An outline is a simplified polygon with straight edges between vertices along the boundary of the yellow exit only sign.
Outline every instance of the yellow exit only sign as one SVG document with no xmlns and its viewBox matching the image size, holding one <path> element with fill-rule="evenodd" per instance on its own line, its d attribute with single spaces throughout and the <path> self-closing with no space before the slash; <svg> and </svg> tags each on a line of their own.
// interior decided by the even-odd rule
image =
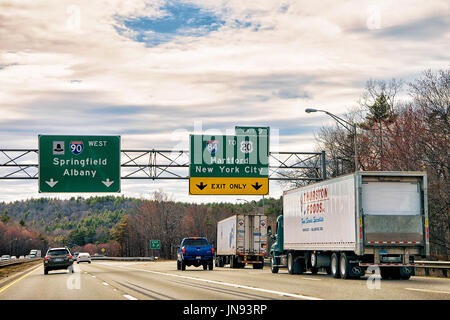
<svg viewBox="0 0 450 320">
<path fill-rule="evenodd" d="M 236 177 L 190 177 L 189 182 L 189 193 L 192 195 L 265 195 L 269 194 L 269 179 L 264 177 L 262 178 L 258 177 L 254 178 Z"/>
</svg>

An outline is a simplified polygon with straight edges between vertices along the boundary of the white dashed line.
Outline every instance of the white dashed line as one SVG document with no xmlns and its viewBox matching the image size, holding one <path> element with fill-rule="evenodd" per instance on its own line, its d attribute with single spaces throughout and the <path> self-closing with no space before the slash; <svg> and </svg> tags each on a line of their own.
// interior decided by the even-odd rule
<svg viewBox="0 0 450 320">
<path fill-rule="evenodd" d="M 302 280 L 306 280 L 317 281 L 321 281 L 321 279 L 314 278 L 302 277 L 301 278 Z"/>
<path fill-rule="evenodd" d="M 138 300 L 138 299 L 130 295 L 125 295 L 127 294 L 123 295 L 126 299 L 131 300 Z"/>
</svg>

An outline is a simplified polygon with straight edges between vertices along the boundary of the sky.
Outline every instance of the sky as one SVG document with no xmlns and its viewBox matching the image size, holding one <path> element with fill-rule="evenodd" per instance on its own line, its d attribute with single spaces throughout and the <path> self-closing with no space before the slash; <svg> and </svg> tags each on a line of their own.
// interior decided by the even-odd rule
<svg viewBox="0 0 450 320">
<path fill-rule="evenodd" d="M 37 148 L 38 134 L 61 135 L 121 135 L 122 149 L 189 149 L 189 134 L 212 130 L 225 134 L 237 126 L 269 126 L 271 130 L 271 151 L 314 151 L 314 134 L 324 125 L 332 125 L 334 121 L 322 113 L 306 114 L 304 108 L 315 107 L 340 115 L 355 107 L 368 79 L 387 80 L 394 78 L 410 82 L 426 69 L 439 70 L 450 65 L 450 10 L 448 1 L 328 1 L 264 0 L 257 1 L 227 0 L 95 0 L 0 0 L 0 148 Z M 154 191 L 164 190 L 173 200 L 191 202 L 213 202 L 259 200 L 262 196 L 188 196 L 188 181 L 123 180 L 121 195 L 148 199 Z M 62 198 L 90 194 L 39 194 L 36 180 L 0 180 L 2 191 L 0 201 L 11 201 L 44 196 Z M 269 196 L 278 198 L 282 193 L 283 186 L 271 180 Z"/>
</svg>

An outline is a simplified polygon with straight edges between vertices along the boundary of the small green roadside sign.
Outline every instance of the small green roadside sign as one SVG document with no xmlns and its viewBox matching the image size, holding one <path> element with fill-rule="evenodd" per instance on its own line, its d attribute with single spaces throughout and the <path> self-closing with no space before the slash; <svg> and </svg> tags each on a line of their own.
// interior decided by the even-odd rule
<svg viewBox="0 0 450 320">
<path fill-rule="evenodd" d="M 150 240 L 150 249 L 160 249 L 160 240 Z"/>
<path fill-rule="evenodd" d="M 39 135 L 39 192 L 51 193 L 68 192 L 120 192 L 120 136 L 80 136 L 58 135 Z"/>
</svg>

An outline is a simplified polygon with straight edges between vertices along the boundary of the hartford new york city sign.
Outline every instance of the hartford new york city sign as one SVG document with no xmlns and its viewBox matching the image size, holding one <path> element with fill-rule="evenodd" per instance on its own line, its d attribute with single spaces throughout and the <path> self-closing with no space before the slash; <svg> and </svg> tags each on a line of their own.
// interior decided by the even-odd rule
<svg viewBox="0 0 450 320">
<path fill-rule="evenodd" d="M 268 194 L 268 165 L 269 157 L 268 142 L 269 140 L 267 134 L 242 134 L 238 135 L 190 135 L 190 185 L 189 190 L 190 194 L 204 195 L 208 194 L 215 195 L 221 194 L 240 195 Z"/>
</svg>

